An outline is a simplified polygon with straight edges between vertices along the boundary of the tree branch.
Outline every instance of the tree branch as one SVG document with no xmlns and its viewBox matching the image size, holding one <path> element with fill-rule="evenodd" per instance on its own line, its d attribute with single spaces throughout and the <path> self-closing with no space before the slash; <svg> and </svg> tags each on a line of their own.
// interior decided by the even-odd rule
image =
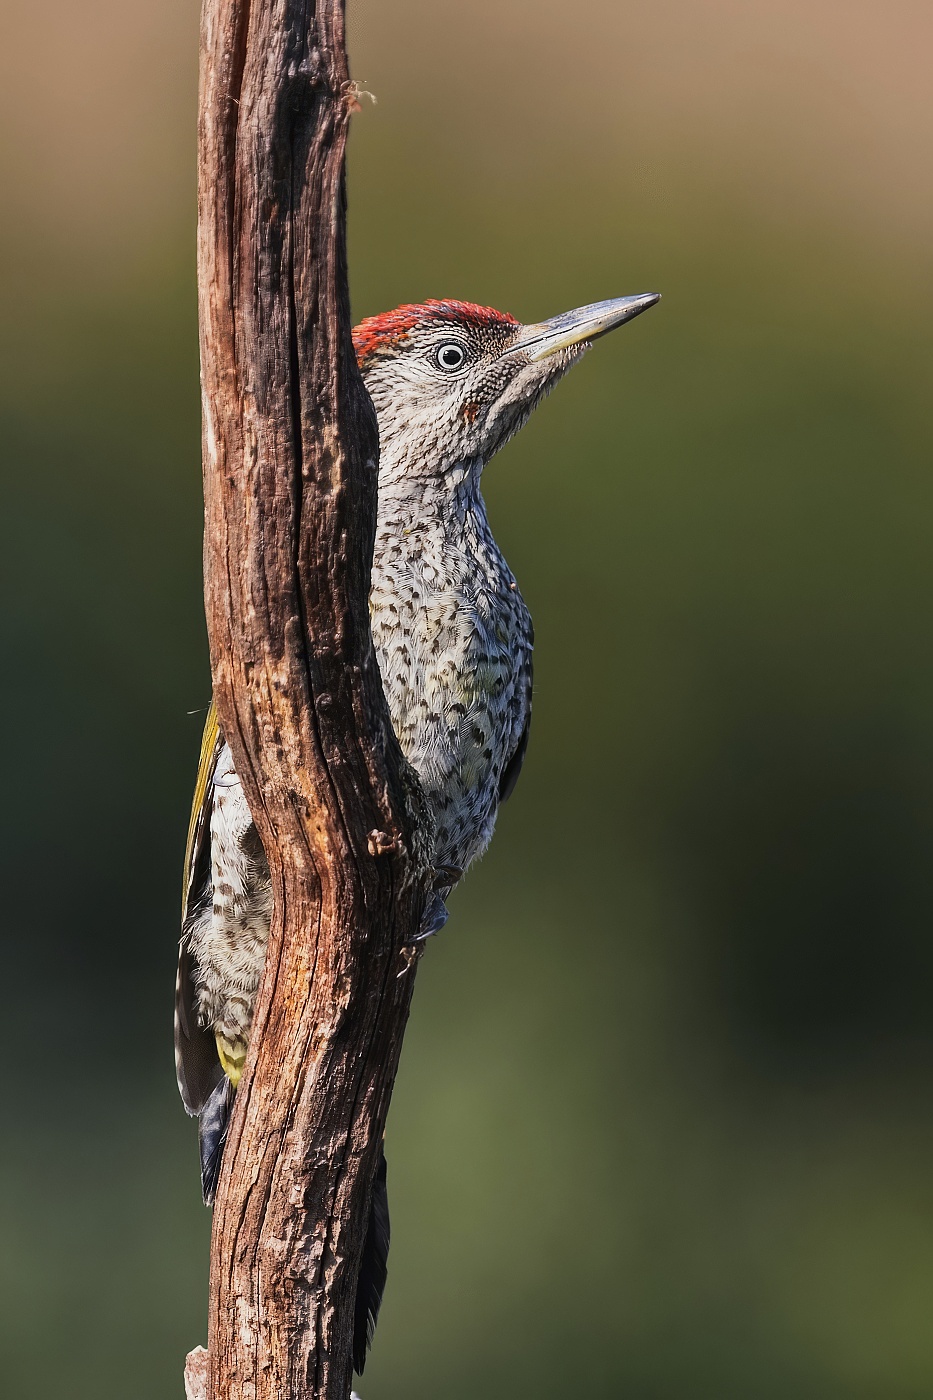
<svg viewBox="0 0 933 1400">
<path fill-rule="evenodd" d="M 215 702 L 272 871 L 275 910 L 246 1069 L 238 1090 L 215 1204 L 209 1322 L 210 1400 L 284 1400 L 284 1396 L 345 1400 L 349 1393 L 353 1298 L 371 1185 L 415 976 L 401 948 L 416 928 L 423 904 L 425 829 L 419 791 L 400 754 L 388 717 L 370 635 L 368 601 L 377 483 L 377 429 L 351 348 L 345 249 L 344 151 L 353 96 L 346 61 L 342 0 L 203 0 L 199 127 L 199 264 L 205 512 L 205 591 Z"/>
</svg>

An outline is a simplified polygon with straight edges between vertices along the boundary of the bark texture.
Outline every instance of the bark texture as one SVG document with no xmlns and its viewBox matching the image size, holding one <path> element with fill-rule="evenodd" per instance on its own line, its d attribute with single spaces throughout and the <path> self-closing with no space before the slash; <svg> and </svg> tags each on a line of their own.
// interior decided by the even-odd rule
<svg viewBox="0 0 933 1400">
<path fill-rule="evenodd" d="M 275 912 L 247 1066 L 238 1091 L 214 1212 L 209 1326 L 210 1400 L 345 1400 L 349 1394 L 353 1295 L 374 1170 L 415 974 L 401 947 L 417 926 L 423 902 L 424 827 L 417 789 L 392 733 L 371 642 L 368 605 L 377 479 L 377 426 L 352 353 L 345 258 L 344 148 L 354 97 L 346 62 L 342 0 L 203 0 L 199 134 L 199 264 L 205 511 L 205 596 L 216 704 L 267 855 L 273 879 Z"/>
</svg>

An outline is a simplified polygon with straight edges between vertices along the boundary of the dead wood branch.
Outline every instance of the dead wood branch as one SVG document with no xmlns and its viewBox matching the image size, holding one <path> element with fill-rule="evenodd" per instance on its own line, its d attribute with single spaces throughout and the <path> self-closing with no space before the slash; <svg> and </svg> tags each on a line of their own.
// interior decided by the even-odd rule
<svg viewBox="0 0 933 1400">
<path fill-rule="evenodd" d="M 352 1306 L 372 1173 L 386 1117 L 415 971 L 400 977 L 402 946 L 416 928 L 423 901 L 417 797 L 391 729 L 369 633 L 368 597 L 376 502 L 377 432 L 352 352 L 345 255 L 344 149 L 354 92 L 347 68 L 342 0 L 203 0 L 199 127 L 199 265 L 205 513 L 205 595 L 216 705 L 271 866 L 276 909 L 247 1066 L 237 1094 L 214 1213 L 209 1326 L 210 1400 L 345 1400 L 350 1391 Z"/>
</svg>

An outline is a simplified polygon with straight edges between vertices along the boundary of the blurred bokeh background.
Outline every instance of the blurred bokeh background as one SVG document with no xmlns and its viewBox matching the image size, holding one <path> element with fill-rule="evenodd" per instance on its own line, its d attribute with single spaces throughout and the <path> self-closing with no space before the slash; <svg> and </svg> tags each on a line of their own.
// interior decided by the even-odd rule
<svg viewBox="0 0 933 1400">
<path fill-rule="evenodd" d="M 536 719 L 529 763 L 488 857 L 470 878 L 423 963 L 388 1135 L 394 1238 L 389 1289 L 362 1395 L 371 1400 L 614 1394 L 640 1400 L 920 1400 L 933 1394 L 933 492 L 930 395 L 930 9 L 912 0 L 472 0 L 458 4 L 350 0 L 354 75 L 379 98 L 355 119 L 350 160 L 352 286 L 356 316 L 436 294 L 491 303 L 529 320 L 606 296 L 660 289 L 662 306 L 599 345 L 486 474 L 492 519 L 536 617 Z M 8 1 L 0 69 L 4 711 L 3 1130 L 0 1151 L 0 1387 L 15 1400 L 160 1400 L 180 1394 L 184 1351 L 204 1339 L 209 1215 L 199 1204 L 195 1136 L 173 1089 L 171 1018 L 180 859 L 208 680 L 200 591 L 199 425 L 194 267 L 197 0 Z"/>
</svg>

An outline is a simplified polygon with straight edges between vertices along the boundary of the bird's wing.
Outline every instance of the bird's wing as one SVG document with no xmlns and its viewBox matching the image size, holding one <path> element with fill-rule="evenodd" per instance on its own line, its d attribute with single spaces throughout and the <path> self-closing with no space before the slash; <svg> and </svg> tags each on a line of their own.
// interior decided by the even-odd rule
<svg viewBox="0 0 933 1400">
<path fill-rule="evenodd" d="M 504 767 L 500 778 L 499 791 L 499 803 L 505 802 L 512 794 L 517 783 L 526 756 L 530 735 L 532 712 L 532 697 L 533 679 L 531 659 L 529 654 L 525 676 L 524 721 L 518 741 Z"/>
<path fill-rule="evenodd" d="M 182 902 L 182 928 L 176 985 L 175 1016 L 175 1057 L 179 1089 L 187 1111 L 193 1115 L 198 1114 L 223 1076 L 213 1034 L 198 1024 L 195 1001 L 196 987 L 194 960 L 188 946 L 187 931 L 189 923 L 199 912 L 210 893 L 208 886 L 210 870 L 210 821 L 213 796 L 212 778 L 223 743 L 215 709 L 211 703 L 203 733 L 199 766 L 190 819 L 185 859 Z"/>
<path fill-rule="evenodd" d="M 203 886 L 202 874 L 206 876 L 206 868 L 209 857 L 209 844 L 206 839 L 209 833 L 212 800 L 211 783 L 223 743 L 215 708 L 212 702 L 208 711 L 203 732 L 197 778 L 192 804 L 186 845 L 182 905 L 182 920 L 184 924 L 190 916 Z"/>
</svg>

